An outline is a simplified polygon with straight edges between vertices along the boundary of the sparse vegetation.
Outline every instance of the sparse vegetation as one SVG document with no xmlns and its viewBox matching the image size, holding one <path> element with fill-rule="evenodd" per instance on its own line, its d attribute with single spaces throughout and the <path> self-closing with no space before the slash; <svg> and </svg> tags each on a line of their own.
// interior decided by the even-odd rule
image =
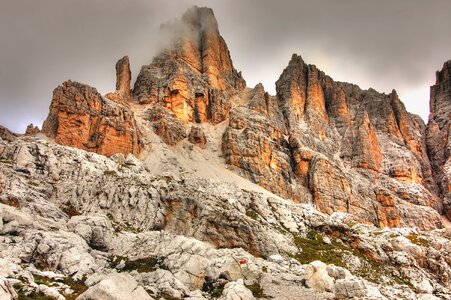
<svg viewBox="0 0 451 300">
<path fill-rule="evenodd" d="M 30 180 L 26 183 L 28 183 L 28 185 L 36 187 L 39 186 L 39 183 L 38 183 L 34 181 Z"/>
<path fill-rule="evenodd" d="M 325 263 L 329 264 L 333 264 L 338 266 L 345 267 L 346 265 L 343 259 L 343 255 L 349 250 L 341 244 L 337 243 L 333 245 L 325 243 L 321 235 L 316 231 L 311 230 L 307 235 L 306 238 L 294 236 L 294 241 L 298 248 L 302 251 L 294 256 L 294 258 L 303 264 L 307 264 L 316 260 L 319 260 Z"/>
<path fill-rule="evenodd" d="M 430 242 L 423 237 L 418 235 L 419 234 L 412 234 L 414 233 L 410 234 L 406 237 L 408 239 L 414 244 L 425 247 L 429 247 L 430 246 Z"/>
<path fill-rule="evenodd" d="M 332 264 L 350 269 L 353 274 L 364 278 L 371 282 L 380 283 L 381 277 L 385 276 L 392 279 L 395 283 L 406 285 L 412 288 L 412 285 L 407 277 L 400 276 L 396 274 L 389 269 L 384 267 L 376 260 L 366 257 L 360 252 L 346 245 L 333 240 L 330 244 L 325 243 L 320 233 L 312 229 L 305 238 L 297 236 L 294 236 L 294 241 L 298 248 L 303 250 L 302 252 L 292 256 L 302 264 L 307 264 L 316 260 L 322 261 L 327 264 Z M 349 255 L 353 256 L 358 258 L 361 264 L 359 268 L 353 270 L 347 263 Z"/>
<path fill-rule="evenodd" d="M 12 164 L 13 162 L 12 160 L 5 158 L 0 158 L 0 163 L 7 164 Z"/>
<path fill-rule="evenodd" d="M 19 283 L 17 283 L 13 285 L 13 286 L 16 291 L 18 295 L 18 300 L 54 300 L 54 298 L 46 295 L 41 292 L 37 292 L 33 290 L 32 291 L 28 291 L 24 289 L 23 285 Z"/>
<path fill-rule="evenodd" d="M 249 208 L 246 212 L 246 216 L 247 216 L 254 220 L 258 220 L 258 215 L 254 210 L 250 209 Z"/>
<path fill-rule="evenodd" d="M 105 170 L 104 173 L 104 175 L 109 176 L 118 176 L 117 172 L 114 170 Z"/>
<path fill-rule="evenodd" d="M 54 280 L 42 276 L 34 275 L 34 282 L 39 285 L 45 285 L 51 287 L 56 286 L 60 283 L 64 284 L 70 287 L 74 292 L 71 294 L 63 294 L 67 300 L 73 300 L 77 298 L 81 294 L 89 288 L 84 284 L 85 277 L 79 281 L 74 280 L 72 277 L 66 277 L 62 279 L 58 279 Z M 54 298 L 46 295 L 41 292 L 38 292 L 34 290 L 28 290 L 24 288 L 23 284 L 18 283 L 13 286 L 17 292 L 19 297 L 17 298 L 20 300 L 54 300 Z"/>
<path fill-rule="evenodd" d="M 85 283 L 86 278 L 84 276 L 82 280 L 75 281 L 72 277 L 65 277 L 64 279 L 60 281 L 64 284 L 68 285 L 74 292 L 71 294 L 67 294 L 63 295 L 65 296 L 67 300 L 73 300 L 75 299 L 84 292 L 88 289 L 88 287 Z"/>
<path fill-rule="evenodd" d="M 136 270 L 138 273 L 152 272 L 158 269 L 166 269 L 163 263 L 164 258 L 158 257 L 150 257 L 133 260 L 129 260 L 127 257 L 120 256 L 110 257 L 110 268 L 116 268 L 122 260 L 125 264 L 124 267 L 117 271 L 122 272 L 128 272 Z"/>
<path fill-rule="evenodd" d="M 214 298 L 218 298 L 222 295 L 226 281 L 221 281 L 215 282 L 207 280 L 203 283 L 202 291 L 206 293 L 211 297 Z"/>
<path fill-rule="evenodd" d="M 263 294 L 263 289 L 261 287 L 259 283 L 255 283 L 251 285 L 246 285 L 246 289 L 247 287 L 252 293 L 255 298 L 260 298 L 265 297 L 264 292 Z"/>
</svg>

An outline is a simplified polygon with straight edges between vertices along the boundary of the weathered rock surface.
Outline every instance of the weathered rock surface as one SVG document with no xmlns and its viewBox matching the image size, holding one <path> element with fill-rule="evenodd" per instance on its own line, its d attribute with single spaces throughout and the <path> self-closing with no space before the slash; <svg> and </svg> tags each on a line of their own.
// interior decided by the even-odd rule
<svg viewBox="0 0 451 300">
<path fill-rule="evenodd" d="M 127 300 L 131 299 L 142 300 L 150 300 L 152 299 L 143 288 L 144 287 L 138 285 L 138 284 L 130 275 L 122 274 L 111 274 L 89 289 L 78 297 L 77 299 L 82 300 Z"/>
<path fill-rule="evenodd" d="M 140 286 L 151 296 L 157 298 L 165 295 L 198 299 L 210 299 L 213 291 L 225 297 L 237 295 L 262 298 L 291 299 L 293 294 L 314 299 L 365 297 L 396 299 L 403 297 L 414 299 L 423 292 L 445 299 L 450 296 L 449 278 L 451 274 L 449 255 L 450 247 L 449 233 L 444 229 L 425 232 L 410 229 L 382 230 L 369 226 L 357 225 L 351 228 L 346 224 L 351 216 L 345 213 L 321 214 L 309 205 L 290 202 L 267 193 L 263 194 L 240 188 L 233 184 L 195 178 L 186 173 L 179 179 L 150 172 L 142 160 L 121 159 L 119 155 L 109 158 L 30 137 L 22 137 L 12 142 L 0 141 L 1 164 L 0 169 L 4 188 L 0 195 L 1 203 L 15 197 L 15 206 L 3 205 L 2 216 L 3 227 L 13 228 L 0 232 L 0 275 L 21 282 L 21 291 L 65 296 L 71 289 L 75 293 L 99 296 L 114 291 L 129 279 L 116 283 L 107 278 L 116 277 L 115 270 L 133 278 L 133 286 Z M 48 282 L 68 282 L 63 285 L 35 284 L 43 275 Z M 71 280 L 79 280 L 76 286 Z"/>
<path fill-rule="evenodd" d="M 15 290 L 12 286 L 11 283 L 2 276 L 0 276 L 0 299 L 9 300 L 14 300 L 18 298 L 17 292 Z"/>
<path fill-rule="evenodd" d="M 441 195 L 443 197 L 444 211 L 450 221 L 451 219 L 451 130 L 451 61 L 447 61 L 443 66 L 442 70 L 436 73 L 436 81 L 435 85 L 431 86 L 430 113 L 426 137 L 428 154 L 431 159 L 432 167 L 434 171 L 434 176 L 439 186 Z"/>
<path fill-rule="evenodd" d="M 101 96 L 96 89 L 86 85 L 71 81 L 67 81 L 62 85 L 56 88 L 54 92 L 49 114 L 43 125 L 42 130 L 47 136 L 54 139 L 57 143 L 74 147 L 109 156 L 118 153 L 139 155 L 143 147 L 141 140 L 141 134 L 136 125 L 133 112 L 128 107 L 112 101 Z"/>
<path fill-rule="evenodd" d="M 204 149 L 207 135 L 194 123 L 229 123 L 221 139 L 224 161 L 238 174 L 285 198 L 314 205 L 322 211 L 330 214 L 336 211 L 351 213 L 356 221 L 370 223 L 380 226 L 416 226 L 426 229 L 442 226 L 439 215 L 443 210 L 443 181 L 438 188 L 436 181 L 447 176 L 433 174 L 428 153 L 445 153 L 434 146 L 445 135 L 432 134 L 433 129 L 428 130 L 433 150 L 427 150 L 424 138 L 426 128 L 419 117 L 408 113 L 394 90 L 390 95 L 379 93 L 373 89 L 363 90 L 354 85 L 335 81 L 314 66 L 305 63 L 300 56 L 294 55 L 276 83 L 277 96 L 270 96 L 259 83 L 253 89 L 245 88 L 245 82 L 233 65 L 227 46 L 219 31 L 212 9 L 193 7 L 184 14 L 181 20 L 162 26 L 162 34 L 170 37 L 160 54 L 147 66 L 143 66 L 131 92 L 130 85 L 131 77 L 129 59 L 125 56 L 116 63 L 116 91 L 103 97 L 90 87 L 70 82 L 55 90 L 50 113 L 42 130 L 59 143 L 106 155 L 118 153 L 139 155 L 144 149 L 144 127 L 150 125 L 155 133 L 168 145 L 175 146 L 186 139 Z M 434 157 L 434 173 L 439 174 L 445 159 Z M 414 212 L 424 217 L 420 220 L 410 216 Z"/>
<path fill-rule="evenodd" d="M 245 82 L 240 73 L 234 69 L 230 55 L 224 39 L 220 36 L 217 22 L 211 9 L 194 7 L 187 11 L 179 22 L 162 28 L 163 34 L 174 33 L 173 39 L 168 47 L 147 66 L 143 66 L 135 83 L 133 93 L 139 103 L 149 103 L 161 105 L 172 111 L 175 117 L 183 123 L 194 122 L 200 123 L 208 121 L 218 123 L 226 119 L 233 104 L 232 96 L 245 88 Z"/>
<path fill-rule="evenodd" d="M 5 127 L 4 127 L 0 125 L 0 138 L 7 141 L 13 141 L 18 135 L 15 133 L 11 131 Z"/>
<path fill-rule="evenodd" d="M 123 58 L 119 60 L 116 64 L 116 92 L 117 92 L 125 97 L 130 98 L 131 96 L 131 76 L 130 65 L 128 56 L 124 56 Z"/>
<path fill-rule="evenodd" d="M 224 134 L 222 147 L 226 163 L 230 164 L 239 173 L 280 196 L 302 202 L 315 204 L 321 211 L 331 214 L 336 211 L 352 213 L 359 222 L 369 222 L 383 227 L 402 225 L 432 228 L 440 224 L 439 215 L 442 209 L 442 202 L 437 193 L 438 189 L 434 182 L 423 136 L 425 127 L 419 118 L 408 113 L 394 91 L 389 95 L 381 94 L 373 90 L 363 91 L 354 85 L 336 82 L 312 65 L 306 64 L 300 56 L 294 55 L 276 84 L 277 96 L 268 96 L 261 85 L 255 86 L 249 98 L 242 94 L 242 105 L 232 110 L 229 117 L 229 126 Z M 408 210 L 418 211 L 425 218 L 419 222 L 405 215 L 404 207 L 413 202 Z M 381 187 L 391 202 L 386 204 L 377 194 Z M 426 214 L 421 206 L 437 209 L 437 214 L 429 210 Z"/>
<path fill-rule="evenodd" d="M 166 143 L 170 145 L 176 145 L 180 141 L 184 139 L 188 136 L 187 129 L 171 112 L 167 110 L 160 106 L 156 106 L 150 110 L 148 114 L 148 120 L 152 122 L 153 128 L 155 133 Z"/>
</svg>

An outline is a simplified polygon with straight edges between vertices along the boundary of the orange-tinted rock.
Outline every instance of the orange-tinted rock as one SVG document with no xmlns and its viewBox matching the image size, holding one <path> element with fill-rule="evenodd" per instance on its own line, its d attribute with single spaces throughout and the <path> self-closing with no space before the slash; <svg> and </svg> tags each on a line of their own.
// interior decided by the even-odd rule
<svg viewBox="0 0 451 300">
<path fill-rule="evenodd" d="M 434 226 L 438 215 L 422 206 L 430 206 L 441 212 L 440 199 L 436 197 L 423 139 L 424 126 L 417 116 L 409 114 L 395 94 L 387 95 L 371 89 L 365 91 L 352 84 L 336 82 L 312 65 L 305 64 L 301 57 L 294 55 L 276 84 L 277 97 L 270 96 L 265 93 L 262 85 L 258 85 L 241 99 L 240 104 L 250 109 L 238 108 L 232 110 L 229 117 L 229 126 L 224 134 L 222 147 L 226 163 L 230 164 L 239 173 L 273 192 L 296 201 L 316 204 L 320 210 L 329 214 L 338 211 L 351 213 L 356 220 L 382 226 L 392 226 L 406 225 L 424 228 Z M 376 196 L 372 184 L 378 185 L 382 177 L 384 181 L 384 187 L 389 187 L 389 196 L 393 203 L 404 203 L 400 207 L 379 202 L 382 196 Z M 423 221 L 418 221 L 408 215 L 414 212 L 423 214 Z M 275 126 L 281 134 L 274 135 L 271 131 Z"/>
<path fill-rule="evenodd" d="M 387 191 L 383 190 L 384 189 L 380 189 L 375 191 L 376 195 L 376 199 L 381 205 L 377 210 L 377 214 L 380 227 L 400 227 L 400 218 L 398 214 L 397 210 L 395 206 L 395 197 Z"/>
<path fill-rule="evenodd" d="M 379 172 L 381 168 L 382 158 L 382 154 L 379 145 L 375 130 L 370 121 L 366 110 L 357 117 L 361 120 L 359 120 L 354 129 L 354 133 L 352 151 L 352 166 L 354 167 L 367 169 Z"/>
<path fill-rule="evenodd" d="M 39 127 L 35 126 L 32 123 L 28 125 L 25 132 L 25 135 L 34 135 L 39 133 L 40 131 Z"/>
<path fill-rule="evenodd" d="M 116 64 L 116 92 L 125 97 L 130 98 L 131 98 L 131 92 L 130 88 L 131 76 L 130 65 L 128 56 L 125 56 L 119 60 Z"/>
<path fill-rule="evenodd" d="M 291 59 L 288 66 L 283 72 L 276 84 L 277 93 L 282 105 L 283 112 L 287 119 L 287 124 L 291 129 L 295 129 L 302 120 L 306 121 L 314 132 L 322 139 L 325 135 L 324 128 L 324 124 L 329 124 L 329 119 L 326 110 L 324 88 L 326 77 L 324 73 L 320 71 L 313 65 L 309 65 L 305 64 L 301 57 L 294 54 Z"/>
<path fill-rule="evenodd" d="M 57 143 L 78 148 L 108 156 L 118 153 L 138 155 L 143 148 L 141 140 L 141 134 L 137 128 L 133 113 L 125 106 L 111 102 L 100 95 L 95 88 L 75 82 L 68 81 L 55 89 L 54 92 L 49 114 L 43 125 L 42 130 L 49 137 L 54 138 Z"/>
<path fill-rule="evenodd" d="M 294 173 L 297 177 L 298 181 L 304 186 L 308 187 L 308 177 L 312 160 L 316 154 L 316 153 L 302 146 L 302 144 L 299 140 L 299 138 L 294 135 L 290 135 L 289 139 L 289 143 L 291 148 L 293 163 L 294 167 L 293 169 Z"/>
<path fill-rule="evenodd" d="M 153 128 L 155 133 L 161 137 L 164 142 L 170 145 L 176 145 L 180 141 L 184 139 L 188 136 L 186 127 L 175 118 L 169 111 L 158 105 L 151 109 L 149 115 L 149 120 L 153 122 Z"/>
<path fill-rule="evenodd" d="M 253 94 L 250 100 L 249 99 L 248 107 L 253 110 L 263 115 L 269 116 L 269 101 L 270 96 L 269 95 L 264 89 L 263 85 L 260 83 L 254 87 Z"/>
<path fill-rule="evenodd" d="M 325 100 L 323 88 L 322 84 L 325 78 L 324 74 L 320 71 L 313 65 L 309 65 L 307 69 L 307 94 L 305 110 L 306 111 L 306 115 L 310 122 L 315 122 L 320 121 L 325 123 L 329 122 L 328 116 L 326 112 L 325 104 Z"/>
<path fill-rule="evenodd" d="M 245 82 L 240 73 L 234 69 L 230 55 L 224 40 L 219 33 L 217 22 L 211 9 L 194 7 L 187 11 L 177 25 L 167 25 L 162 28 L 163 32 L 170 32 L 174 30 L 170 26 L 178 26 L 177 32 L 182 31 L 189 34 L 175 35 L 171 44 L 160 55 L 155 58 L 151 64 L 142 68 L 135 83 L 133 93 L 140 104 L 159 103 L 174 113 L 174 117 L 184 123 L 200 123 L 208 121 L 216 124 L 225 120 L 228 116 L 229 112 L 232 107 L 231 98 L 245 88 Z"/>
<path fill-rule="evenodd" d="M 330 79 L 326 80 L 326 84 L 327 112 L 333 126 L 337 128 L 342 135 L 345 131 L 351 124 L 351 115 L 348 106 L 345 92 L 342 86 L 336 84 Z"/>
<path fill-rule="evenodd" d="M 401 132 L 400 132 L 393 108 L 391 104 L 391 95 L 381 94 L 371 88 L 364 93 L 362 101 L 374 127 L 378 130 L 394 138 L 403 139 Z"/>
<path fill-rule="evenodd" d="M 309 187 L 313 196 L 313 201 L 320 211 L 330 214 L 334 212 L 349 212 L 349 201 L 351 197 L 351 190 L 350 185 L 345 175 L 341 170 L 326 159 L 318 157 L 319 158 L 314 159 L 311 165 Z"/>
<path fill-rule="evenodd" d="M 300 56 L 295 55 L 294 53 L 288 65 L 285 69 L 276 83 L 277 96 L 281 101 L 281 108 L 285 117 L 287 118 L 287 124 L 290 128 L 294 128 L 304 117 L 306 98 L 306 82 L 305 73 L 306 65 Z"/>
<path fill-rule="evenodd" d="M 291 198 L 291 179 L 290 152 L 287 144 L 282 145 L 285 131 L 283 123 L 274 121 L 272 122 L 263 116 L 247 108 L 241 107 L 231 111 L 229 122 L 229 126 L 223 135 L 222 144 L 222 148 L 226 163 L 234 166 L 239 173 L 271 191 L 284 197 Z"/>
</svg>

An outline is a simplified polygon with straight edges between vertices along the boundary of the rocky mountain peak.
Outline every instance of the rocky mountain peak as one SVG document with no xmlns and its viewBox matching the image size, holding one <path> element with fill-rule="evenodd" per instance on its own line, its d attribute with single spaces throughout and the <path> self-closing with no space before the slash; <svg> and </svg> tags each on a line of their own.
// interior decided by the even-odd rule
<svg viewBox="0 0 451 300">
<path fill-rule="evenodd" d="M 435 180 L 438 184 L 443 201 L 444 211 L 450 220 L 451 218 L 451 175 L 449 171 L 451 167 L 451 106 L 451 60 L 445 62 L 441 70 L 436 72 L 436 84 L 430 87 L 430 110 L 429 121 L 426 130 L 426 139 L 428 154 L 430 158 Z"/>
<path fill-rule="evenodd" d="M 451 73 L 451 60 L 449 60 L 445 62 L 442 68 L 442 70 L 437 71 L 436 74 L 436 85 L 438 85 L 442 83 L 443 82 L 449 81 Z"/>
<path fill-rule="evenodd" d="M 219 35 L 218 24 L 216 18 L 212 9 L 208 7 L 203 7 L 193 6 L 184 13 L 182 17 L 183 22 L 192 26 L 197 29 L 197 31 L 200 35 L 206 32 L 210 32 Z"/>
<path fill-rule="evenodd" d="M 125 56 L 119 60 L 116 64 L 116 92 L 127 98 L 131 98 L 131 89 L 130 91 L 131 76 L 130 65 L 128 56 Z"/>
</svg>

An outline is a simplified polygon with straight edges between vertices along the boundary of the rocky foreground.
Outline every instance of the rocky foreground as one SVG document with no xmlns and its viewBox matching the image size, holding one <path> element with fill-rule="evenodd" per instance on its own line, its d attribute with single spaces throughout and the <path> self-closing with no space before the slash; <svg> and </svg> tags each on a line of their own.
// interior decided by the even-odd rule
<svg viewBox="0 0 451 300">
<path fill-rule="evenodd" d="M 261 84 L 249 89 L 240 73 L 235 69 L 211 9 L 194 7 L 186 12 L 180 21 L 163 26 L 162 30 L 173 35 L 173 39 L 150 65 L 143 66 L 132 90 L 129 60 L 126 56 L 116 63 L 117 90 L 102 97 L 95 88 L 69 80 L 55 89 L 48 116 L 42 127 L 29 126 L 25 135 L 17 135 L 0 126 L 0 299 L 451 299 L 450 165 L 451 63 L 447 62 L 437 74 L 436 83 L 431 89 L 431 116 L 427 125 L 418 117 L 407 112 L 395 91 L 388 95 L 334 80 L 295 54 L 276 83 L 277 95 L 268 95 Z"/>
</svg>

